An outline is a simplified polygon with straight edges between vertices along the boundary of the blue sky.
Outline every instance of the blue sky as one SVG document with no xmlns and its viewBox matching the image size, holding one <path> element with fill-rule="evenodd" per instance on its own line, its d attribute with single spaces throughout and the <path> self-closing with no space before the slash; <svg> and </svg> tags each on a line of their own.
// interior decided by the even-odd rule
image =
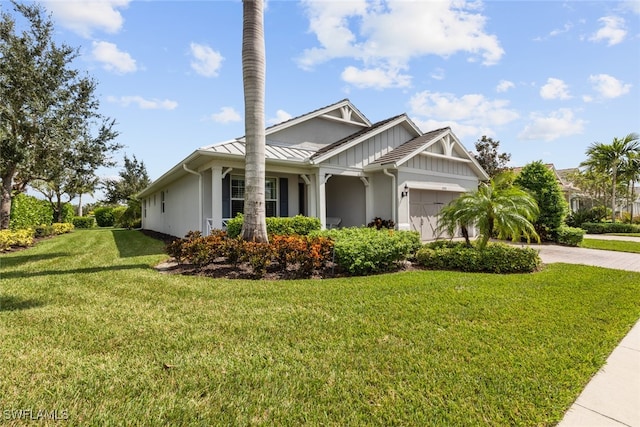
<svg viewBox="0 0 640 427">
<path fill-rule="evenodd" d="M 483 134 L 501 141 L 501 149 L 512 154 L 512 167 L 540 159 L 561 168 L 576 167 L 584 158 L 584 151 L 591 142 L 610 142 L 613 138 L 640 131 L 640 1 L 370 1 L 269 1 L 264 15 L 267 58 L 266 119 L 269 125 L 348 98 L 373 122 L 406 112 L 424 132 L 448 125 L 470 151 Z M 207 1 L 50 0 L 42 2 L 56 21 L 56 40 L 81 48 L 75 67 L 87 70 L 97 81 L 102 113 L 117 120 L 120 142 L 127 147 L 120 153 L 143 159 L 153 180 L 198 147 L 244 135 L 241 60 L 242 5 L 239 0 Z M 102 175 L 117 175 L 117 169 L 101 171 Z M 10 3 L 2 1 L 2 9 L 11 10 Z"/>
</svg>

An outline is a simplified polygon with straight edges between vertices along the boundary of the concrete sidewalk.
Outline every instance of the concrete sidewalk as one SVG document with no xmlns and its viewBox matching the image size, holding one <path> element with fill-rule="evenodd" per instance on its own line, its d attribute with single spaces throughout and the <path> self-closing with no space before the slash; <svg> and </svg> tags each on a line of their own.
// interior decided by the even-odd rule
<svg viewBox="0 0 640 427">
<path fill-rule="evenodd" d="M 638 321 L 611 354 L 602 368 L 591 380 L 557 426 L 561 427 L 623 427 L 640 427 L 640 321 Z M 549 245 L 531 245 L 531 247 L 539 250 L 543 263 L 554 263 L 559 262 L 597 266 L 601 267 L 640 272 L 640 254 L 627 253 Z M 640 242 L 640 238 L 635 237 L 600 235 L 586 235 L 585 238 L 616 240 L 627 240 Z"/>
</svg>

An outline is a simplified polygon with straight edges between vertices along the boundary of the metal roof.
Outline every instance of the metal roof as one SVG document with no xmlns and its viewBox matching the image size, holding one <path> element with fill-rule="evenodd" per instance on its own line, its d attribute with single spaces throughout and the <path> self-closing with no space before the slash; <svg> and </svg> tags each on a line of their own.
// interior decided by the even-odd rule
<svg viewBox="0 0 640 427">
<path fill-rule="evenodd" d="M 265 159 L 268 160 L 294 161 L 303 162 L 307 161 L 316 151 L 312 150 L 269 144 L 268 141 L 265 145 Z M 204 147 L 199 150 L 201 152 L 207 153 L 240 156 L 245 156 L 245 143 L 240 141 L 230 141 L 228 142 Z"/>
</svg>

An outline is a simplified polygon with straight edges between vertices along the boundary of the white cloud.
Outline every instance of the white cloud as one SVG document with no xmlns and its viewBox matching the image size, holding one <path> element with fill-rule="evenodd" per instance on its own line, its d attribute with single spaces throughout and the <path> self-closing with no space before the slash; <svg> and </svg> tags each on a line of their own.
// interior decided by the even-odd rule
<svg viewBox="0 0 640 427">
<path fill-rule="evenodd" d="M 232 122 L 237 122 L 241 121 L 241 117 L 239 113 L 232 107 L 222 107 L 219 113 L 215 113 L 211 115 L 211 119 L 216 122 L 225 124 Z"/>
<path fill-rule="evenodd" d="M 360 89 L 369 88 L 379 89 L 409 87 L 411 82 L 411 77 L 405 74 L 401 74 L 399 69 L 385 69 L 381 68 L 359 69 L 353 66 L 349 66 L 342 72 L 341 77 L 344 81 Z"/>
<path fill-rule="evenodd" d="M 174 110 L 178 105 L 177 101 L 172 101 L 167 99 L 163 100 L 153 99 L 149 100 L 144 98 L 140 96 L 124 96 L 120 97 L 108 96 L 107 101 L 119 104 L 124 107 L 127 107 L 133 104 L 138 106 L 138 108 L 148 110 L 146 109 L 167 110 Z"/>
<path fill-rule="evenodd" d="M 627 84 L 607 74 L 600 74 L 598 75 L 590 75 L 589 80 L 592 84 L 594 89 L 601 97 L 610 99 L 619 97 L 628 93 L 633 85 Z"/>
<path fill-rule="evenodd" d="M 431 73 L 430 77 L 434 79 L 435 80 L 444 80 L 445 76 L 445 70 L 441 68 L 437 68 Z"/>
<path fill-rule="evenodd" d="M 627 9 L 632 12 L 638 14 L 640 14 L 640 2 L 636 0 L 627 0 L 622 3 L 622 8 Z"/>
<path fill-rule="evenodd" d="M 279 109 L 276 113 L 276 117 L 268 119 L 267 122 L 269 125 L 273 125 L 284 122 L 291 119 L 292 115 L 287 112 L 283 110 Z"/>
<path fill-rule="evenodd" d="M 550 37 L 554 37 L 559 35 L 565 33 L 569 32 L 573 27 L 573 23 L 565 23 L 565 24 L 562 29 L 556 29 L 552 30 L 549 34 Z"/>
<path fill-rule="evenodd" d="M 495 90 L 499 93 L 506 92 L 510 89 L 514 88 L 515 86 L 516 85 L 512 82 L 507 80 L 501 80 L 498 84 Z"/>
<path fill-rule="evenodd" d="M 92 54 L 95 60 L 101 62 L 106 70 L 115 72 L 121 74 L 135 72 L 137 69 L 136 61 L 127 53 L 119 50 L 115 44 L 102 41 L 97 42 L 94 40 Z"/>
<path fill-rule="evenodd" d="M 451 126 L 455 133 L 463 137 L 467 135 L 494 134 L 490 127 L 504 125 L 520 117 L 517 112 L 508 108 L 510 102 L 506 100 L 490 100 L 479 94 L 469 94 L 458 97 L 449 93 L 436 93 L 428 91 L 424 91 L 414 95 L 409 101 L 412 115 L 420 128 L 425 131 L 444 126 Z"/>
<path fill-rule="evenodd" d="M 519 138 L 527 140 L 537 140 L 552 141 L 556 139 L 583 133 L 586 121 L 576 118 L 572 110 L 568 109 L 560 109 L 550 113 L 549 115 L 545 115 L 538 113 L 531 113 L 529 122 L 518 136 Z"/>
<path fill-rule="evenodd" d="M 362 62 L 365 71 L 383 69 L 388 75 L 390 70 L 404 70 L 412 58 L 428 55 L 450 56 L 459 52 L 466 52 L 473 60 L 480 58 L 486 66 L 497 63 L 504 53 L 496 36 L 485 32 L 486 17 L 478 12 L 478 3 L 457 0 L 412 2 L 401 0 L 383 0 L 368 2 L 364 0 L 342 1 L 303 0 L 303 4 L 310 22 L 309 29 L 317 38 L 319 46 L 304 50 L 298 60 L 298 65 L 304 69 L 311 69 L 316 65 L 335 58 L 352 58 Z"/>
<path fill-rule="evenodd" d="M 559 99 L 564 100 L 572 98 L 569 93 L 567 84 L 562 80 L 554 78 L 548 78 L 547 83 L 541 87 L 540 92 L 540 96 L 544 99 L 550 100 L 555 99 Z"/>
<path fill-rule="evenodd" d="M 624 28 L 625 22 L 623 18 L 615 16 L 607 16 L 599 19 L 603 26 L 588 40 L 597 42 L 600 41 L 607 41 L 609 46 L 617 44 L 623 41 L 626 36 L 627 32 Z"/>
<path fill-rule="evenodd" d="M 215 51 L 209 46 L 191 42 L 190 47 L 190 52 L 194 59 L 191 62 L 191 67 L 199 74 L 206 77 L 216 77 L 224 59 L 224 58 L 219 52 Z"/>
<path fill-rule="evenodd" d="M 50 0 L 46 0 L 45 3 L 46 8 L 51 11 L 56 21 L 65 27 L 86 38 L 91 37 L 92 33 L 97 30 L 109 33 L 117 33 L 122 27 L 124 20 L 118 9 L 126 8 L 131 0 L 103 0 L 99 1 L 91 0 L 68 0 L 64 1 Z"/>
</svg>

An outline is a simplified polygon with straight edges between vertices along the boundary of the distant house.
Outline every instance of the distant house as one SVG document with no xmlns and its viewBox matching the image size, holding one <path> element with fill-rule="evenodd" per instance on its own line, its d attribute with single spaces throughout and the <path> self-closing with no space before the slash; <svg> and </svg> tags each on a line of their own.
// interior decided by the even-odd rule
<svg viewBox="0 0 640 427">
<path fill-rule="evenodd" d="M 372 124 L 349 100 L 345 99 L 266 129 L 266 216 L 292 216 L 300 214 L 319 218 L 323 227 L 341 227 L 365 225 L 376 217 L 393 220 L 399 229 L 418 231 L 424 240 L 435 239 L 437 219 L 441 207 L 464 192 L 477 189 L 479 181 L 487 180 L 488 176 L 448 127 L 422 133 L 405 113 Z M 175 236 L 182 236 L 192 229 L 207 234 L 212 229 L 223 229 L 227 220 L 243 212 L 245 151 L 245 141 L 244 137 L 199 148 L 178 163 L 139 194 L 143 210 L 142 227 Z"/>
</svg>

